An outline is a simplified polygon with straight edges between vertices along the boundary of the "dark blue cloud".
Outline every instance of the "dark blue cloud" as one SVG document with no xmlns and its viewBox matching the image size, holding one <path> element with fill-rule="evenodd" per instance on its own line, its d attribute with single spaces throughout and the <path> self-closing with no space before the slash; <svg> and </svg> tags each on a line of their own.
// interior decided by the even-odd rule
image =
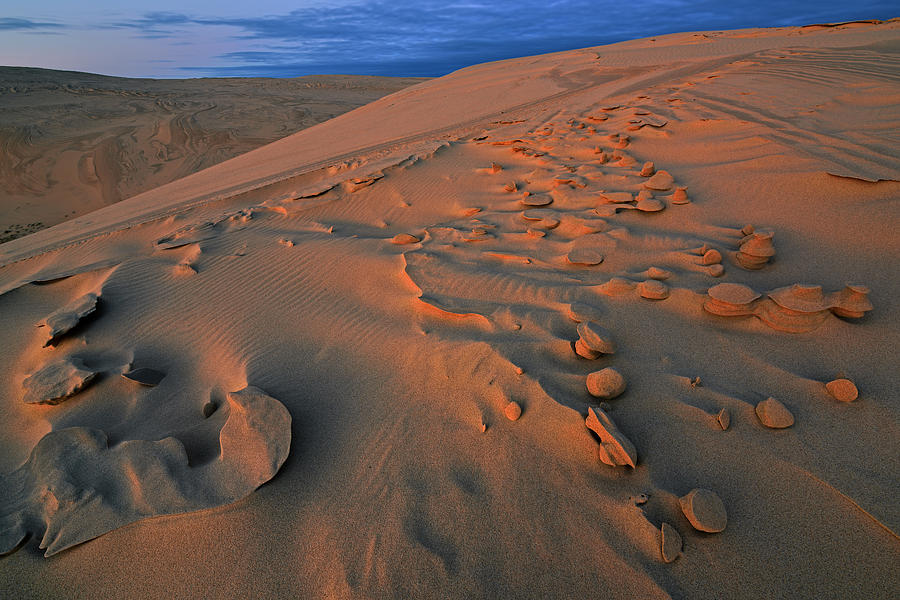
<svg viewBox="0 0 900 600">
<path fill-rule="evenodd" d="M 63 29 L 67 26 L 58 23 L 39 21 L 23 18 L 12 18 L 4 17 L 0 19 L 0 31 L 17 31 L 38 33 L 41 32 L 46 33 L 55 30 Z"/>
<path fill-rule="evenodd" d="M 181 33 L 185 26 L 198 24 L 194 19 L 186 15 L 168 12 L 152 12 L 145 14 L 140 18 L 97 25 L 101 28 L 116 29 L 129 29 L 137 32 L 138 37 L 149 39 L 162 39 L 175 37 Z"/>
<path fill-rule="evenodd" d="M 872 0 L 847 3 L 842 0 L 800 0 L 788 3 L 781 0 L 646 0 L 632 3 L 584 0 L 522 0 L 515 2 L 472 0 L 421 0 L 414 2 L 399 0 L 362 0 L 356 4 L 297 9 L 287 14 L 244 18 L 221 18 L 172 13 L 149 13 L 135 20 L 114 25 L 138 30 L 145 37 L 174 36 L 187 27 L 229 27 L 245 49 L 217 57 L 225 66 L 189 65 L 181 69 L 197 75 L 252 75 L 281 77 L 321 73 L 420 76 L 438 76 L 467 65 L 515 57 L 606 44 L 629 39 L 687 31 L 794 25 L 871 18 L 890 18 L 896 10 L 894 3 Z"/>
</svg>

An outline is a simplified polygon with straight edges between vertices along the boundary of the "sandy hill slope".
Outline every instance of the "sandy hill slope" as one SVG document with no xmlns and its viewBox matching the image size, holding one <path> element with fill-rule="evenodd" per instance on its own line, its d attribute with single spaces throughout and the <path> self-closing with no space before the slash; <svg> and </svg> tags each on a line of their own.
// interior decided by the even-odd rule
<svg viewBox="0 0 900 600">
<path fill-rule="evenodd" d="M 0 596 L 450 598 L 896 598 L 900 560 L 898 355 L 900 283 L 892 267 L 900 258 L 900 162 L 896 150 L 900 108 L 900 29 L 891 23 L 682 34 L 475 66 L 401 91 L 216 166 L 0 247 L 0 553 Z"/>
<path fill-rule="evenodd" d="M 312 76 L 289 79 L 242 78 L 217 78 L 174 80 L 116 78 L 86 73 L 0 66 L 0 242 L 67 220 L 161 185 L 203 169 L 333 117 L 415 83 L 423 79 L 355 76 Z"/>
</svg>

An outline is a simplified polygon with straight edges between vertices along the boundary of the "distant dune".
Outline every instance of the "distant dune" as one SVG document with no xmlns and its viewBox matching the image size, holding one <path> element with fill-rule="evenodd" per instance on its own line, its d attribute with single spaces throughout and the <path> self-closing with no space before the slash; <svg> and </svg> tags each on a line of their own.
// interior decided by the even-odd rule
<svg viewBox="0 0 900 600">
<path fill-rule="evenodd" d="M 651 599 L 897 599 L 900 558 L 900 405 L 897 349 L 900 345 L 900 154 L 900 22 L 685 33 L 473 66 L 408 88 L 219 164 L 0 246 L 0 555 L 0 597 L 180 598 Z M 199 94 L 161 136 L 148 124 L 146 147 L 162 153 L 171 139 L 195 140 L 211 98 Z M 102 113 L 137 111 L 129 96 L 112 95 Z M 74 170 L 87 151 L 57 154 Z M 233 119 L 250 119 L 236 93 Z"/>
<path fill-rule="evenodd" d="M 257 78 L 155 79 L 118 78 L 77 72 L 0 66 L 0 242 L 67 220 L 190 174 L 336 116 L 424 79 L 332 75 L 279 79 Z"/>
</svg>

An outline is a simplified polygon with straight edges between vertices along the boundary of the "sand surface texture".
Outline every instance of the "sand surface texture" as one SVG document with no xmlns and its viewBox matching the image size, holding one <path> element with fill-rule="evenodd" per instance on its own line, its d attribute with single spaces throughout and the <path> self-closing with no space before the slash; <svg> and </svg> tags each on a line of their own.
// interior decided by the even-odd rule
<svg viewBox="0 0 900 600">
<path fill-rule="evenodd" d="M 417 82 L 423 79 L 353 76 L 310 76 L 291 79 L 221 78 L 178 80 L 129 79 L 74 72 L 0 66 L 0 243 L 87 213 L 190 174 L 336 116 Z"/>
<path fill-rule="evenodd" d="M 900 27 L 891 23 L 682 34 L 476 66 L 410 88 L 185 178 L 0 246 L 0 552 L 1 596 L 400 598 L 897 598 L 900 557 L 900 408 L 898 404 L 900 156 Z"/>
</svg>

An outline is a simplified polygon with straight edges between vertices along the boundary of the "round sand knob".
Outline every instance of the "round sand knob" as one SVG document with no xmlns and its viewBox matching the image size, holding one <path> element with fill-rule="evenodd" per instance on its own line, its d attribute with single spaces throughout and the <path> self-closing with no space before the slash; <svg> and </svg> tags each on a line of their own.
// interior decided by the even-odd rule
<svg viewBox="0 0 900 600">
<path fill-rule="evenodd" d="M 586 347 L 595 352 L 606 354 L 610 354 L 615 353 L 615 346 L 609 333 L 599 325 L 591 321 L 580 322 L 577 328 L 577 332 Z"/>
<path fill-rule="evenodd" d="M 531 194 L 526 191 L 520 201 L 523 206 L 530 207 L 540 207 L 547 206 L 553 203 L 553 198 L 545 194 Z"/>
<path fill-rule="evenodd" d="M 566 259 L 569 264 L 583 266 L 593 266 L 601 264 L 604 259 L 604 255 L 600 252 L 596 250 L 588 248 L 573 248 L 567 255 Z"/>
<path fill-rule="evenodd" d="M 510 401 L 505 408 L 504 411 L 505 416 L 511 421 L 515 421 L 519 419 L 522 413 L 522 409 L 520 405 L 514 401 Z"/>
<path fill-rule="evenodd" d="M 714 277 L 719 277 L 724 274 L 724 268 L 722 264 L 714 264 L 705 267 L 706 272 L 709 276 Z"/>
<path fill-rule="evenodd" d="M 630 292 L 635 289 L 635 285 L 632 281 L 619 277 L 613 277 L 605 283 L 597 286 L 598 291 L 610 296 L 618 296 Z"/>
<path fill-rule="evenodd" d="M 392 239 L 392 243 L 400 245 L 411 244 L 417 243 L 421 241 L 419 238 L 413 235 L 405 233 L 399 233 Z"/>
<path fill-rule="evenodd" d="M 716 420 L 718 424 L 722 430 L 727 430 L 730 425 L 730 414 L 726 408 L 722 408 L 717 415 Z"/>
<path fill-rule="evenodd" d="M 689 203 L 690 201 L 687 194 L 687 187 L 677 187 L 671 199 L 671 203 L 677 205 L 681 205 Z"/>
<path fill-rule="evenodd" d="M 665 191 L 671 189 L 674 184 L 674 178 L 666 171 L 662 170 L 657 172 L 645 182 L 643 184 L 644 187 L 652 190 Z"/>
<path fill-rule="evenodd" d="M 826 301 L 821 286 L 817 285 L 801 284 L 795 284 L 793 285 L 779 288 L 768 293 L 768 295 L 775 303 L 784 308 L 798 312 L 805 313 L 813 313 L 829 309 L 829 305 Z"/>
<path fill-rule="evenodd" d="M 868 299 L 869 290 L 867 287 L 858 285 L 847 285 L 842 291 L 837 293 L 838 298 L 836 303 L 832 304 L 832 310 L 837 316 L 852 318 L 859 318 L 864 316 L 865 312 L 872 310 L 873 306 Z"/>
<path fill-rule="evenodd" d="M 858 390 L 854 383 L 850 380 L 845 378 L 839 378 L 841 379 L 836 379 L 826 384 L 826 389 L 832 397 L 842 402 L 852 402 L 858 398 Z"/>
<path fill-rule="evenodd" d="M 704 253 L 701 260 L 701 265 L 709 265 L 718 264 L 722 262 L 722 255 L 718 250 L 714 249 L 710 249 Z"/>
<path fill-rule="evenodd" d="M 681 555 L 683 542 L 681 537 L 677 530 L 667 523 L 663 522 L 661 526 L 660 536 L 661 554 L 663 562 L 670 563 L 677 559 Z"/>
<path fill-rule="evenodd" d="M 580 323 L 592 320 L 599 320 L 602 316 L 600 310 L 593 306 L 582 302 L 575 302 L 569 305 L 568 316 L 569 318 L 577 323 Z"/>
<path fill-rule="evenodd" d="M 755 411 L 760 421 L 765 426 L 771 428 L 778 429 L 791 427 L 794 423 L 794 418 L 791 412 L 780 402 L 771 397 L 757 404 Z"/>
<path fill-rule="evenodd" d="M 595 351 L 588 346 L 583 339 L 579 339 L 574 343 L 574 348 L 577 355 L 589 360 L 597 360 L 602 354 L 601 352 Z"/>
<path fill-rule="evenodd" d="M 671 272 L 661 268 L 652 266 L 647 269 L 646 273 L 648 278 L 658 280 L 663 280 L 668 279 L 672 276 Z"/>
<path fill-rule="evenodd" d="M 770 230 L 756 231 L 746 236 L 740 243 L 740 251 L 745 254 L 752 257 L 768 258 L 776 254 L 773 242 L 774 232 Z"/>
<path fill-rule="evenodd" d="M 638 291 L 641 297 L 653 300 L 661 300 L 667 298 L 669 295 L 669 287 L 660 281 L 651 279 L 638 284 Z"/>
<path fill-rule="evenodd" d="M 748 305 L 761 297 L 761 295 L 749 287 L 744 285 L 731 283 L 723 283 L 709 288 L 708 295 L 713 299 L 723 304 L 734 306 L 741 306 Z"/>
<path fill-rule="evenodd" d="M 624 378 L 618 371 L 610 367 L 588 374 L 586 382 L 588 391 L 592 396 L 606 400 L 615 398 L 623 393 L 626 388 L 626 383 Z"/>
<path fill-rule="evenodd" d="M 724 505 L 719 497 L 714 492 L 704 489 L 694 489 L 679 500 L 683 513 L 694 528 L 700 531 L 711 533 L 721 532 L 727 527 L 727 515 Z"/>
<path fill-rule="evenodd" d="M 664 210 L 665 205 L 661 200 L 650 197 L 639 197 L 634 207 L 643 212 L 658 212 Z"/>
</svg>

